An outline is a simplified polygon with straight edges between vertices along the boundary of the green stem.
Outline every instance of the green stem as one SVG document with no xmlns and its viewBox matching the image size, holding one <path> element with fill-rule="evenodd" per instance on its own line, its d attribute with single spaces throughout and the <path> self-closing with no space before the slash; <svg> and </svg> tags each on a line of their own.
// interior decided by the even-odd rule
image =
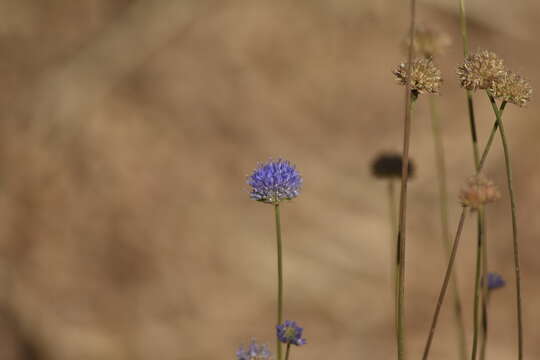
<svg viewBox="0 0 540 360">
<path fill-rule="evenodd" d="M 482 169 L 490 149 L 496 133 L 498 129 L 499 123 L 496 119 L 495 121 L 491 131 L 487 142 L 481 157 L 478 169 L 479 173 Z M 503 101 L 499 109 L 499 113 L 501 117 L 503 113 L 506 105 L 506 101 Z"/>
<path fill-rule="evenodd" d="M 436 101 L 434 97 L 430 97 L 429 100 L 432 124 L 432 130 L 434 142 L 434 149 L 436 160 L 436 164 L 438 183 L 440 213 L 443 247 L 444 245 L 448 257 L 450 256 L 452 244 L 451 242 L 448 215 L 448 199 L 447 180 L 445 159 L 444 148 L 441 134 L 440 123 L 436 105 Z M 451 276 L 452 282 L 451 288 L 454 308 L 454 316 L 459 346 L 460 355 L 462 360 L 466 360 L 467 354 L 465 327 L 462 316 L 462 305 L 459 293 L 458 279 L 455 273 Z"/>
<path fill-rule="evenodd" d="M 416 11 L 416 0 L 410 0 L 410 18 L 409 41 L 407 71 L 407 81 L 405 89 L 405 113 L 403 139 L 401 187 L 399 207 L 399 215 L 396 254 L 396 281 L 397 285 L 396 326 L 397 360 L 405 360 L 405 325 L 404 327 L 405 315 L 404 299 L 405 291 L 404 287 L 405 275 L 406 214 L 407 204 L 407 196 L 409 153 L 409 148 L 411 128 L 412 105 L 417 95 L 412 93 L 411 88 L 411 71 L 414 52 L 413 41 L 415 35 Z"/>
<path fill-rule="evenodd" d="M 452 273 L 454 263 L 465 219 L 467 214 L 467 208 L 463 207 L 458 226 L 455 239 L 452 248 L 449 258 L 447 269 L 445 275 L 438 299 L 430 330 L 423 354 L 422 360 L 427 360 L 435 331 L 439 315 Z"/>
<path fill-rule="evenodd" d="M 474 294 L 473 322 L 473 338 L 471 360 L 476 360 L 478 344 L 479 326 L 479 305 L 481 293 L 482 260 L 482 253 L 485 239 L 483 229 L 484 231 L 484 213 L 482 207 L 478 209 L 478 218 L 480 222 L 479 227 L 480 232 L 478 238 L 476 261 L 476 266 Z"/>
<path fill-rule="evenodd" d="M 390 272 L 393 276 L 392 281 L 392 293 L 394 297 L 393 302 L 394 307 L 394 311 L 397 311 L 397 307 L 398 301 L 397 297 L 398 291 L 397 272 L 398 274 L 397 265 L 393 260 L 397 257 L 396 256 L 397 251 L 394 246 L 394 241 L 397 237 L 398 226 L 397 222 L 396 205 L 395 183 L 394 179 L 389 179 L 388 183 L 389 215 L 391 231 L 390 253 L 391 257 L 390 266 Z M 394 328 L 397 333 L 397 318 L 394 318 Z"/>
<path fill-rule="evenodd" d="M 485 360 L 485 356 L 487 344 L 488 318 L 487 306 L 488 290 L 488 283 L 487 279 L 488 271 L 487 241 L 486 228 L 485 230 L 484 236 L 484 240 L 485 238 L 482 254 L 482 288 L 481 307 L 482 311 L 481 316 L 481 337 L 480 356 L 480 360 Z"/>
<path fill-rule="evenodd" d="M 391 228 L 392 240 L 396 239 L 397 235 L 398 222 L 397 217 L 396 211 L 397 207 L 396 199 L 395 182 L 391 177 L 388 181 L 388 189 L 387 187 L 388 193 L 389 219 Z M 392 254 L 392 259 L 394 259 L 394 254 Z"/>
<path fill-rule="evenodd" d="M 277 244 L 277 257 L 278 279 L 277 309 L 277 325 L 280 325 L 282 323 L 283 301 L 283 282 L 282 259 L 282 244 L 281 233 L 280 212 L 279 203 L 274 203 L 275 217 L 276 234 Z M 282 351 L 281 342 L 277 338 L 277 360 L 282 360 Z"/>
<path fill-rule="evenodd" d="M 291 345 L 292 344 L 288 343 L 286 349 L 285 360 L 288 360 L 289 358 L 290 349 Z"/>
<path fill-rule="evenodd" d="M 506 172 L 508 189 L 510 198 L 511 210 L 513 250 L 516 288 L 516 300 L 518 343 L 518 360 L 523 360 L 523 335 L 522 312 L 521 281 L 520 271 L 519 248 L 517 233 L 517 222 L 515 196 L 513 187 L 511 161 L 510 153 L 508 144 L 501 115 L 494 98 L 486 92 L 488 96 L 499 125 L 499 132 L 501 136 L 505 161 Z"/>
<path fill-rule="evenodd" d="M 464 0 L 460 0 L 460 26 L 463 44 L 463 49 L 464 57 L 467 57 L 468 53 L 468 38 L 467 31 L 466 16 L 465 11 Z"/>
</svg>

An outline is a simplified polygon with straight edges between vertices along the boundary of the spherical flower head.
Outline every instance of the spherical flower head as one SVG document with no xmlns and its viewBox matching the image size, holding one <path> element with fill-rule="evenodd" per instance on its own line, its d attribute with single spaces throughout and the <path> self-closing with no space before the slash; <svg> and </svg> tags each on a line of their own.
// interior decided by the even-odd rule
<svg viewBox="0 0 540 360">
<path fill-rule="evenodd" d="M 503 279 L 501 275 L 497 274 L 498 273 L 489 272 L 487 275 L 487 286 L 488 290 L 494 290 L 505 286 L 506 284 L 505 280 Z"/>
<path fill-rule="evenodd" d="M 457 73 L 458 78 L 462 87 L 468 90 L 487 89 L 491 87 L 492 83 L 505 73 L 504 61 L 498 57 L 495 53 L 487 50 L 479 50 L 466 57 L 464 63 L 458 66 Z"/>
<path fill-rule="evenodd" d="M 427 58 L 432 58 L 435 56 L 443 54 L 447 47 L 451 45 L 451 39 L 448 34 L 426 26 L 418 26 L 416 30 L 413 43 L 414 53 Z M 405 42 L 406 47 L 408 50 L 409 39 L 408 37 Z"/>
<path fill-rule="evenodd" d="M 376 157 L 372 163 L 372 172 L 375 177 L 380 178 L 401 178 L 402 174 L 402 164 L 403 162 L 401 154 L 393 153 L 380 154 L 380 155 Z M 415 172 L 415 168 L 414 164 L 411 159 L 409 159 L 408 168 L 408 174 L 409 178 L 413 177 Z"/>
<path fill-rule="evenodd" d="M 282 324 L 281 324 L 276 327 L 277 331 L 277 336 L 279 340 L 283 343 L 288 344 L 299 346 L 303 345 L 307 343 L 306 339 L 302 338 L 303 328 L 299 327 L 294 321 L 287 320 Z"/>
<path fill-rule="evenodd" d="M 493 182 L 480 175 L 469 178 L 466 184 L 462 189 L 459 197 L 462 205 L 470 207 L 473 209 L 479 209 L 484 205 L 495 201 L 500 198 L 500 194 Z"/>
<path fill-rule="evenodd" d="M 499 77 L 493 82 L 488 90 L 490 94 L 496 98 L 500 98 L 504 101 L 514 104 L 521 107 L 526 105 L 531 99 L 533 90 L 529 82 L 518 74 L 511 71 L 506 71 L 503 75 Z"/>
<path fill-rule="evenodd" d="M 250 198 L 262 202 L 272 204 L 276 204 L 284 200 L 290 200 L 298 196 L 303 182 L 302 178 L 294 166 L 288 161 L 280 159 L 276 160 L 271 160 L 266 163 L 260 164 L 248 178 L 247 182 L 251 187 Z"/>
<path fill-rule="evenodd" d="M 430 58 L 419 58 L 414 60 L 411 67 L 411 90 L 415 95 L 427 93 L 439 93 L 440 87 L 442 82 L 441 71 L 435 66 Z M 408 63 L 401 63 L 393 72 L 398 83 L 398 84 L 406 86 L 408 81 Z"/>
<path fill-rule="evenodd" d="M 266 344 L 261 345 L 257 344 L 255 340 L 252 340 L 248 348 L 244 350 L 243 346 L 240 347 L 236 354 L 238 360 L 271 360 L 271 353 L 268 349 Z"/>
</svg>

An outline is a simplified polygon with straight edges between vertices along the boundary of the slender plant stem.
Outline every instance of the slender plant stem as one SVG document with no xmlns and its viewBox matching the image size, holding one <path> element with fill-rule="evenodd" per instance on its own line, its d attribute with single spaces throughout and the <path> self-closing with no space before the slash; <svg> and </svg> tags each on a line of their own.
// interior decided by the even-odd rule
<svg viewBox="0 0 540 360">
<path fill-rule="evenodd" d="M 481 157 L 478 169 L 479 173 L 481 171 L 483 167 L 488 154 L 490 149 L 496 133 L 498 129 L 499 123 L 496 119 L 495 121 L 491 131 L 487 142 Z M 499 114 L 501 118 L 506 106 L 506 101 L 503 101 L 499 109 Z"/>
<path fill-rule="evenodd" d="M 481 290 L 482 262 L 482 253 L 485 240 L 484 231 L 483 233 L 484 226 L 483 222 L 484 218 L 484 212 L 482 206 L 478 211 L 479 215 L 478 217 L 481 222 L 479 226 L 480 233 L 478 237 L 476 264 L 474 300 L 473 319 L 473 336 L 472 349 L 471 360 L 476 360 L 478 344 L 479 328 L 479 306 L 481 294 Z"/>
<path fill-rule="evenodd" d="M 502 118 L 494 98 L 488 93 L 488 96 L 499 125 L 499 132 L 501 136 L 505 161 L 506 172 L 508 189 L 510 197 L 511 210 L 513 250 L 515 271 L 516 293 L 516 301 L 518 341 L 518 360 L 523 360 L 523 335 L 522 312 L 521 281 L 520 270 L 519 249 L 517 227 L 517 219 L 516 212 L 515 195 L 513 187 L 511 160 L 509 148 L 503 124 Z"/>
<path fill-rule="evenodd" d="M 286 349 L 285 360 L 288 360 L 289 358 L 290 349 L 291 345 L 292 344 L 288 343 Z"/>
<path fill-rule="evenodd" d="M 393 297 L 393 301 L 394 311 L 397 311 L 397 305 L 398 301 L 397 298 L 398 290 L 397 275 L 398 271 L 397 268 L 397 264 L 393 261 L 396 257 L 397 250 L 394 245 L 394 241 L 397 237 L 397 233 L 398 223 L 397 224 L 396 201 L 395 180 L 391 178 L 388 181 L 389 217 L 389 221 L 391 229 L 390 256 L 391 254 L 390 269 L 390 273 L 392 277 L 392 284 L 391 288 Z M 397 318 L 394 318 L 394 328 L 397 333 Z"/>
<path fill-rule="evenodd" d="M 480 355 L 480 360 L 485 360 L 486 349 L 487 345 L 488 317 L 487 307 L 488 291 L 488 284 L 487 279 L 488 271 L 487 236 L 487 228 L 484 222 L 485 230 L 484 237 L 485 241 L 482 248 L 482 288 L 481 307 L 482 311 L 481 316 L 481 332 Z"/>
<path fill-rule="evenodd" d="M 391 227 L 392 241 L 397 237 L 398 222 L 396 210 L 397 210 L 396 194 L 395 185 L 395 181 L 392 177 L 388 181 L 388 190 L 389 222 Z M 392 259 L 396 258 L 394 253 L 392 253 Z"/>
<path fill-rule="evenodd" d="M 451 253 L 449 259 L 447 268 L 443 282 L 437 302 L 430 330 L 427 341 L 425 347 L 422 359 L 427 360 L 428 358 L 431 345 L 435 331 L 439 315 L 452 273 L 454 263 L 464 223 L 467 213 L 467 207 L 463 207 L 458 226 L 455 239 L 453 244 Z"/>
<path fill-rule="evenodd" d="M 280 325 L 282 323 L 283 301 L 283 282 L 282 259 L 282 246 L 281 231 L 280 212 L 279 203 L 274 203 L 275 217 L 276 232 L 277 246 L 277 257 L 278 283 L 277 306 L 277 325 Z M 277 359 L 280 360 L 282 359 L 282 349 L 280 340 L 277 337 Z"/>
<path fill-rule="evenodd" d="M 467 57 L 469 48 L 468 45 L 468 36 L 467 31 L 466 16 L 465 9 L 464 0 L 460 0 L 460 26 L 462 38 L 463 45 L 463 49 L 464 57 Z"/>
<path fill-rule="evenodd" d="M 397 291 L 396 321 L 397 360 L 405 360 L 405 336 L 404 332 L 405 328 L 404 323 L 405 314 L 404 299 L 405 291 L 404 287 L 405 275 L 406 212 L 407 202 L 408 167 L 409 161 L 409 145 L 410 141 L 412 104 L 414 98 L 411 89 L 411 71 L 414 52 L 413 43 L 415 32 L 416 0 L 410 0 L 410 27 L 408 57 L 407 72 L 407 80 L 405 92 L 405 113 L 403 139 L 402 168 L 401 188 L 399 208 L 398 235 L 397 233 L 396 273 Z"/>
<path fill-rule="evenodd" d="M 442 232 L 442 241 L 448 258 L 450 256 L 452 244 L 451 242 L 448 215 L 448 199 L 447 180 L 445 159 L 444 148 L 441 133 L 440 124 L 435 97 L 429 97 L 430 110 L 431 114 L 433 139 L 434 139 L 434 151 L 436 159 L 436 165 L 438 184 L 441 228 Z M 462 305 L 459 293 L 458 279 L 455 273 L 451 277 L 452 282 L 451 287 L 453 301 L 454 315 L 460 354 L 462 360 L 466 360 L 467 354 L 465 327 L 462 316 Z"/>
<path fill-rule="evenodd" d="M 479 151 L 478 146 L 478 140 L 475 120 L 474 105 L 471 91 L 467 91 L 467 101 L 472 144 L 473 148 L 473 154 L 475 169 L 477 174 L 479 173 L 481 168 Z M 467 29 L 466 17 L 464 0 L 460 0 L 460 19 L 464 59 L 468 56 L 469 49 Z M 477 219 L 477 241 L 480 245 L 483 231 L 483 221 L 481 212 L 478 212 Z M 475 352 L 476 338 L 473 338 L 473 355 Z M 475 300 L 475 307 L 473 311 L 476 314 L 478 310 L 477 308 L 478 304 Z M 475 294 L 477 294 L 479 285 L 477 281 L 475 288 Z M 474 323 L 475 330 L 477 326 L 477 318 L 475 314 Z M 477 268 L 479 265 L 479 260 L 477 260 Z M 480 249 L 477 250 L 479 253 Z"/>
</svg>

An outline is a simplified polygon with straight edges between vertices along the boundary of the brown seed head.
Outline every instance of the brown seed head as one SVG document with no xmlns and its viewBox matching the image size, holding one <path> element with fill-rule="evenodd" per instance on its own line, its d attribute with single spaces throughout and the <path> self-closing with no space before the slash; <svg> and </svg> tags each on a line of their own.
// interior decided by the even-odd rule
<svg viewBox="0 0 540 360">
<path fill-rule="evenodd" d="M 442 82 L 441 72 L 433 63 L 431 59 L 425 58 L 419 58 L 414 60 L 411 67 L 411 90 L 420 94 L 427 93 L 438 93 Z M 405 86 L 408 80 L 407 73 L 407 63 L 401 63 L 393 72 L 398 83 Z"/>
<path fill-rule="evenodd" d="M 467 56 L 464 63 L 458 66 L 457 75 L 462 87 L 468 90 L 488 89 L 496 79 L 502 76 L 505 72 L 504 61 L 498 57 L 495 53 L 485 50 L 480 50 Z"/>
<path fill-rule="evenodd" d="M 413 43 L 414 53 L 424 57 L 431 58 L 435 56 L 443 54 L 446 49 L 451 43 L 451 39 L 448 34 L 426 26 L 418 26 L 416 30 Z M 406 48 L 408 49 L 409 37 L 404 43 Z"/>
<path fill-rule="evenodd" d="M 484 205 L 495 201 L 500 198 L 500 194 L 493 182 L 480 175 L 469 178 L 466 184 L 462 189 L 459 196 L 460 201 L 464 206 L 468 206 L 474 209 L 478 209 Z"/>
<path fill-rule="evenodd" d="M 529 82 L 518 74 L 507 70 L 503 75 L 493 82 L 489 90 L 490 94 L 497 98 L 500 98 L 505 101 L 512 103 L 521 107 L 527 104 L 531 98 L 533 90 Z"/>
</svg>

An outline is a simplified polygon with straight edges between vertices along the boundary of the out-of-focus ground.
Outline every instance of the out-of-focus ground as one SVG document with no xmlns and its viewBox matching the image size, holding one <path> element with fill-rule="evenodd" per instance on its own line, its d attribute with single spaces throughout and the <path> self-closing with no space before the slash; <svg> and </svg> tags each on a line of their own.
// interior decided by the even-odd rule
<svg viewBox="0 0 540 360">
<path fill-rule="evenodd" d="M 302 323 L 310 345 L 293 350 L 295 359 L 392 359 L 394 351 L 390 275 L 390 244 L 387 215 L 386 184 L 371 177 L 369 164 L 379 151 L 401 149 L 403 89 L 395 84 L 390 72 L 403 58 L 401 47 L 408 20 L 407 2 L 385 1 L 200 0 L 184 1 L 106 1 L 0 1 L 0 359 L 9 360 L 233 359 L 237 346 L 253 337 L 273 344 L 275 311 L 275 259 L 272 208 L 249 200 L 245 178 L 259 161 L 278 156 L 293 161 L 306 179 L 301 197 L 283 206 L 286 317 Z M 439 225 L 434 160 L 427 99 L 421 97 L 414 117 L 411 151 L 417 165 L 417 176 L 410 184 L 406 285 L 408 351 L 411 358 L 420 356 L 445 265 Z M 526 359 L 539 359 L 538 330 L 540 307 L 538 247 L 539 226 L 538 103 L 535 98 L 527 109 L 507 106 L 506 126 L 513 153 L 522 257 Z M 455 229 L 459 208 L 455 196 L 463 180 L 473 172 L 465 97 L 453 74 L 462 57 L 458 26 L 458 1 L 420 1 L 418 21 L 450 33 L 454 43 L 444 56 L 436 60 L 446 78 L 441 97 L 437 97 L 443 125 L 449 175 L 451 227 Z M 538 39 L 540 5 L 535 1 L 481 1 L 467 1 L 471 46 L 493 49 L 538 87 L 540 83 Z M 503 199 L 488 209 L 489 267 L 503 274 L 509 285 L 491 296 L 489 360 L 508 359 L 515 357 L 515 306 L 510 216 L 499 139 L 487 163 L 487 173 L 502 187 Z M 470 339 L 474 250 L 474 220 L 468 219 L 457 264 Z M 449 302 L 445 305 L 432 353 L 434 359 L 457 359 Z M 494 121 L 489 106 L 482 96 L 475 96 L 481 145 Z"/>
</svg>

